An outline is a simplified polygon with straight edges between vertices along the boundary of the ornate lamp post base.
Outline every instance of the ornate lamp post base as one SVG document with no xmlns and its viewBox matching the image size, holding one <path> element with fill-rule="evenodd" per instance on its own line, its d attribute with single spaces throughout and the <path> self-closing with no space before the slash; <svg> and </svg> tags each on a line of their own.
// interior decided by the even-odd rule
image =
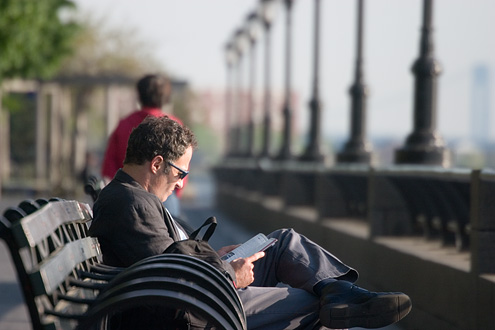
<svg viewBox="0 0 495 330">
<path fill-rule="evenodd" d="M 360 164 L 371 165 L 372 161 L 372 153 L 369 151 L 362 148 L 358 148 L 354 149 L 347 149 L 337 154 L 336 158 L 338 163 L 347 163 Z"/>
<path fill-rule="evenodd" d="M 357 43 L 355 76 L 354 82 L 349 91 L 351 98 L 350 139 L 346 143 L 342 151 L 337 154 L 337 163 L 349 163 L 369 165 L 372 159 L 371 146 L 366 137 L 366 101 L 368 93 L 368 88 L 364 82 L 363 73 L 363 53 L 362 49 L 363 31 L 363 15 L 364 7 L 363 0 L 358 0 L 357 27 Z"/>
<path fill-rule="evenodd" d="M 434 146 L 426 148 L 423 146 L 407 146 L 407 145 L 401 149 L 396 150 L 395 155 L 395 164 L 406 164 L 429 165 L 436 165 L 444 167 L 449 167 L 451 164 L 451 154 L 449 149 L 443 147 Z"/>
<path fill-rule="evenodd" d="M 413 131 L 407 138 L 404 146 L 395 153 L 395 163 L 400 164 L 435 165 L 446 167 L 451 165 L 450 154 L 443 141 L 436 129 L 436 92 L 437 78 L 441 71 L 441 67 L 434 57 L 433 49 L 432 26 L 432 20 L 433 0 L 423 0 L 423 20 L 420 44 L 420 57 L 413 63 L 412 71 L 415 77 L 414 116 L 414 122 Z"/>
<path fill-rule="evenodd" d="M 296 159 L 303 162 L 305 162 L 326 163 L 329 159 L 329 157 L 325 154 L 321 152 L 319 145 L 316 145 L 312 144 L 305 150 L 303 154 L 302 154 Z"/>
</svg>

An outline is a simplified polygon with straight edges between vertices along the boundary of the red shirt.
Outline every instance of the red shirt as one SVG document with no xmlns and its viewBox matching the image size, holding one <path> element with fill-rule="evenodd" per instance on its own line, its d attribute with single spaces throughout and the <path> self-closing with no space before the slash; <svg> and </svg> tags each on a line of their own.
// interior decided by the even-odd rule
<svg viewBox="0 0 495 330">
<path fill-rule="evenodd" d="M 142 109 L 134 112 L 121 120 L 118 125 L 109 138 L 103 161 L 101 174 L 103 178 L 107 178 L 112 179 L 115 175 L 118 169 L 122 168 L 126 152 L 128 140 L 131 133 L 132 129 L 136 127 L 148 116 L 160 117 L 166 115 L 172 119 L 182 124 L 180 120 L 174 116 L 163 113 L 161 109 L 157 108 L 153 108 L 143 107 Z"/>
</svg>

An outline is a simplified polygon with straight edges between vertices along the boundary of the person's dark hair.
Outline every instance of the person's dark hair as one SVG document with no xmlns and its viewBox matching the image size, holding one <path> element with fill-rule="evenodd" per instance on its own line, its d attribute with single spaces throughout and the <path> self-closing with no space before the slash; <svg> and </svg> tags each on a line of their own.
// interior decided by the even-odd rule
<svg viewBox="0 0 495 330">
<path fill-rule="evenodd" d="M 138 94 L 139 99 L 141 106 L 161 108 L 164 104 L 168 102 L 170 91 L 170 83 L 166 77 L 162 75 L 146 75 L 138 81 L 136 86 Z"/>
<path fill-rule="evenodd" d="M 193 149 L 197 147 L 197 142 L 193 133 L 188 127 L 177 122 L 166 116 L 158 117 L 148 116 L 144 121 L 133 130 L 129 138 L 124 164 L 132 164 L 141 165 L 159 155 L 163 157 L 166 162 L 173 162 L 185 154 L 187 148 L 191 146 Z M 170 168 L 171 167 L 167 167 L 167 172 Z"/>
</svg>

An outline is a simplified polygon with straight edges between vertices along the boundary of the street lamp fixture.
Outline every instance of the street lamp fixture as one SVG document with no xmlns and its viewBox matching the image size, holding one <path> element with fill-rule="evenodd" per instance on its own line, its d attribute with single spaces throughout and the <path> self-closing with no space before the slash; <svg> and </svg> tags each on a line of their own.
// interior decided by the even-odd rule
<svg viewBox="0 0 495 330">
<path fill-rule="evenodd" d="M 354 82 L 349 91 L 351 96 L 351 102 L 350 135 L 349 139 L 345 144 L 343 150 L 337 154 L 337 162 L 342 163 L 371 164 L 372 160 L 371 145 L 368 141 L 366 135 L 366 101 L 368 94 L 368 89 L 364 81 L 363 68 L 363 44 L 364 0 L 358 0 L 357 5 L 357 27 L 356 60 L 356 65 L 355 69 Z"/>
<path fill-rule="evenodd" d="M 286 59 L 285 76 L 285 97 L 283 107 L 283 125 L 282 145 L 279 153 L 276 159 L 285 160 L 292 158 L 291 144 L 292 126 L 292 117 L 291 94 L 291 56 L 292 34 L 292 8 L 294 0 L 284 0 L 286 11 L 286 44 L 285 55 Z"/>
<path fill-rule="evenodd" d="M 313 63 L 313 73 L 312 96 L 309 103 L 310 113 L 309 141 L 303 153 L 300 157 L 300 160 L 305 161 L 319 163 L 325 162 L 326 156 L 322 153 L 321 148 L 321 105 L 319 89 L 319 81 L 320 45 L 320 0 L 315 0 L 314 13 L 314 49 L 313 54 L 314 58 Z"/>
<path fill-rule="evenodd" d="M 245 30 L 247 34 L 249 40 L 250 62 L 249 92 L 248 107 L 248 114 L 247 137 L 247 144 L 246 157 L 252 157 L 254 154 L 254 116 L 255 110 L 254 101 L 254 97 L 256 65 L 256 42 L 259 37 L 261 28 L 258 13 L 255 11 L 248 15 L 246 22 Z"/>
<path fill-rule="evenodd" d="M 225 45 L 225 57 L 227 68 L 226 90 L 225 123 L 226 141 L 225 148 L 227 156 L 231 156 L 233 151 L 233 147 L 232 143 L 233 137 L 231 117 L 233 109 L 232 106 L 233 94 L 232 96 L 233 88 L 233 67 L 237 57 L 232 40 Z"/>
<path fill-rule="evenodd" d="M 271 25 L 278 11 L 279 4 L 277 0 L 261 0 L 259 8 L 258 13 L 262 20 L 265 25 Z"/>
<path fill-rule="evenodd" d="M 242 126 L 244 112 L 244 108 L 243 77 L 243 57 L 245 52 L 248 45 L 248 39 L 245 31 L 241 27 L 234 33 L 234 39 L 233 43 L 235 52 L 237 57 L 237 69 L 236 67 L 237 75 L 237 86 L 235 108 L 235 117 L 237 121 L 234 120 L 234 131 L 233 142 L 234 150 L 233 154 L 237 156 L 241 155 L 242 134 L 241 130 Z"/>
<path fill-rule="evenodd" d="M 395 163 L 400 164 L 436 165 L 438 166 L 449 167 L 451 164 L 451 154 L 436 128 L 436 120 L 437 112 L 436 103 L 437 79 L 441 72 L 441 66 L 434 56 L 433 27 L 433 0 L 423 0 L 423 19 L 421 31 L 420 48 L 420 54 L 418 59 L 414 63 L 412 69 L 415 79 L 413 131 L 407 138 L 404 146 L 400 149 L 396 150 L 395 157 Z"/>
<path fill-rule="evenodd" d="M 271 139 L 271 77 L 270 73 L 271 67 L 270 63 L 271 57 L 271 37 L 270 28 L 278 9 L 278 2 L 275 0 L 260 0 L 259 15 L 262 19 L 265 35 L 265 60 L 264 58 L 265 66 L 264 71 L 265 75 L 264 80 L 265 87 L 264 96 L 264 106 L 263 133 L 262 148 L 259 156 L 262 158 L 269 158 L 271 153 L 270 149 Z"/>
</svg>

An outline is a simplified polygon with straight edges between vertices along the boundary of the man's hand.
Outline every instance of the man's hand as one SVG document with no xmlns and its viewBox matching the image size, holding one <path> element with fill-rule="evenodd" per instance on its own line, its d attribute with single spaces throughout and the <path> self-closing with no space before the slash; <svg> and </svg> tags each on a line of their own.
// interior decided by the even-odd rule
<svg viewBox="0 0 495 330">
<path fill-rule="evenodd" d="M 253 255 L 249 257 L 245 258 L 239 258 L 235 260 L 230 263 L 234 270 L 236 275 L 236 284 L 238 289 L 246 287 L 254 281 L 254 274 L 253 270 L 255 261 L 265 256 L 265 252 L 258 252 Z"/>
</svg>

